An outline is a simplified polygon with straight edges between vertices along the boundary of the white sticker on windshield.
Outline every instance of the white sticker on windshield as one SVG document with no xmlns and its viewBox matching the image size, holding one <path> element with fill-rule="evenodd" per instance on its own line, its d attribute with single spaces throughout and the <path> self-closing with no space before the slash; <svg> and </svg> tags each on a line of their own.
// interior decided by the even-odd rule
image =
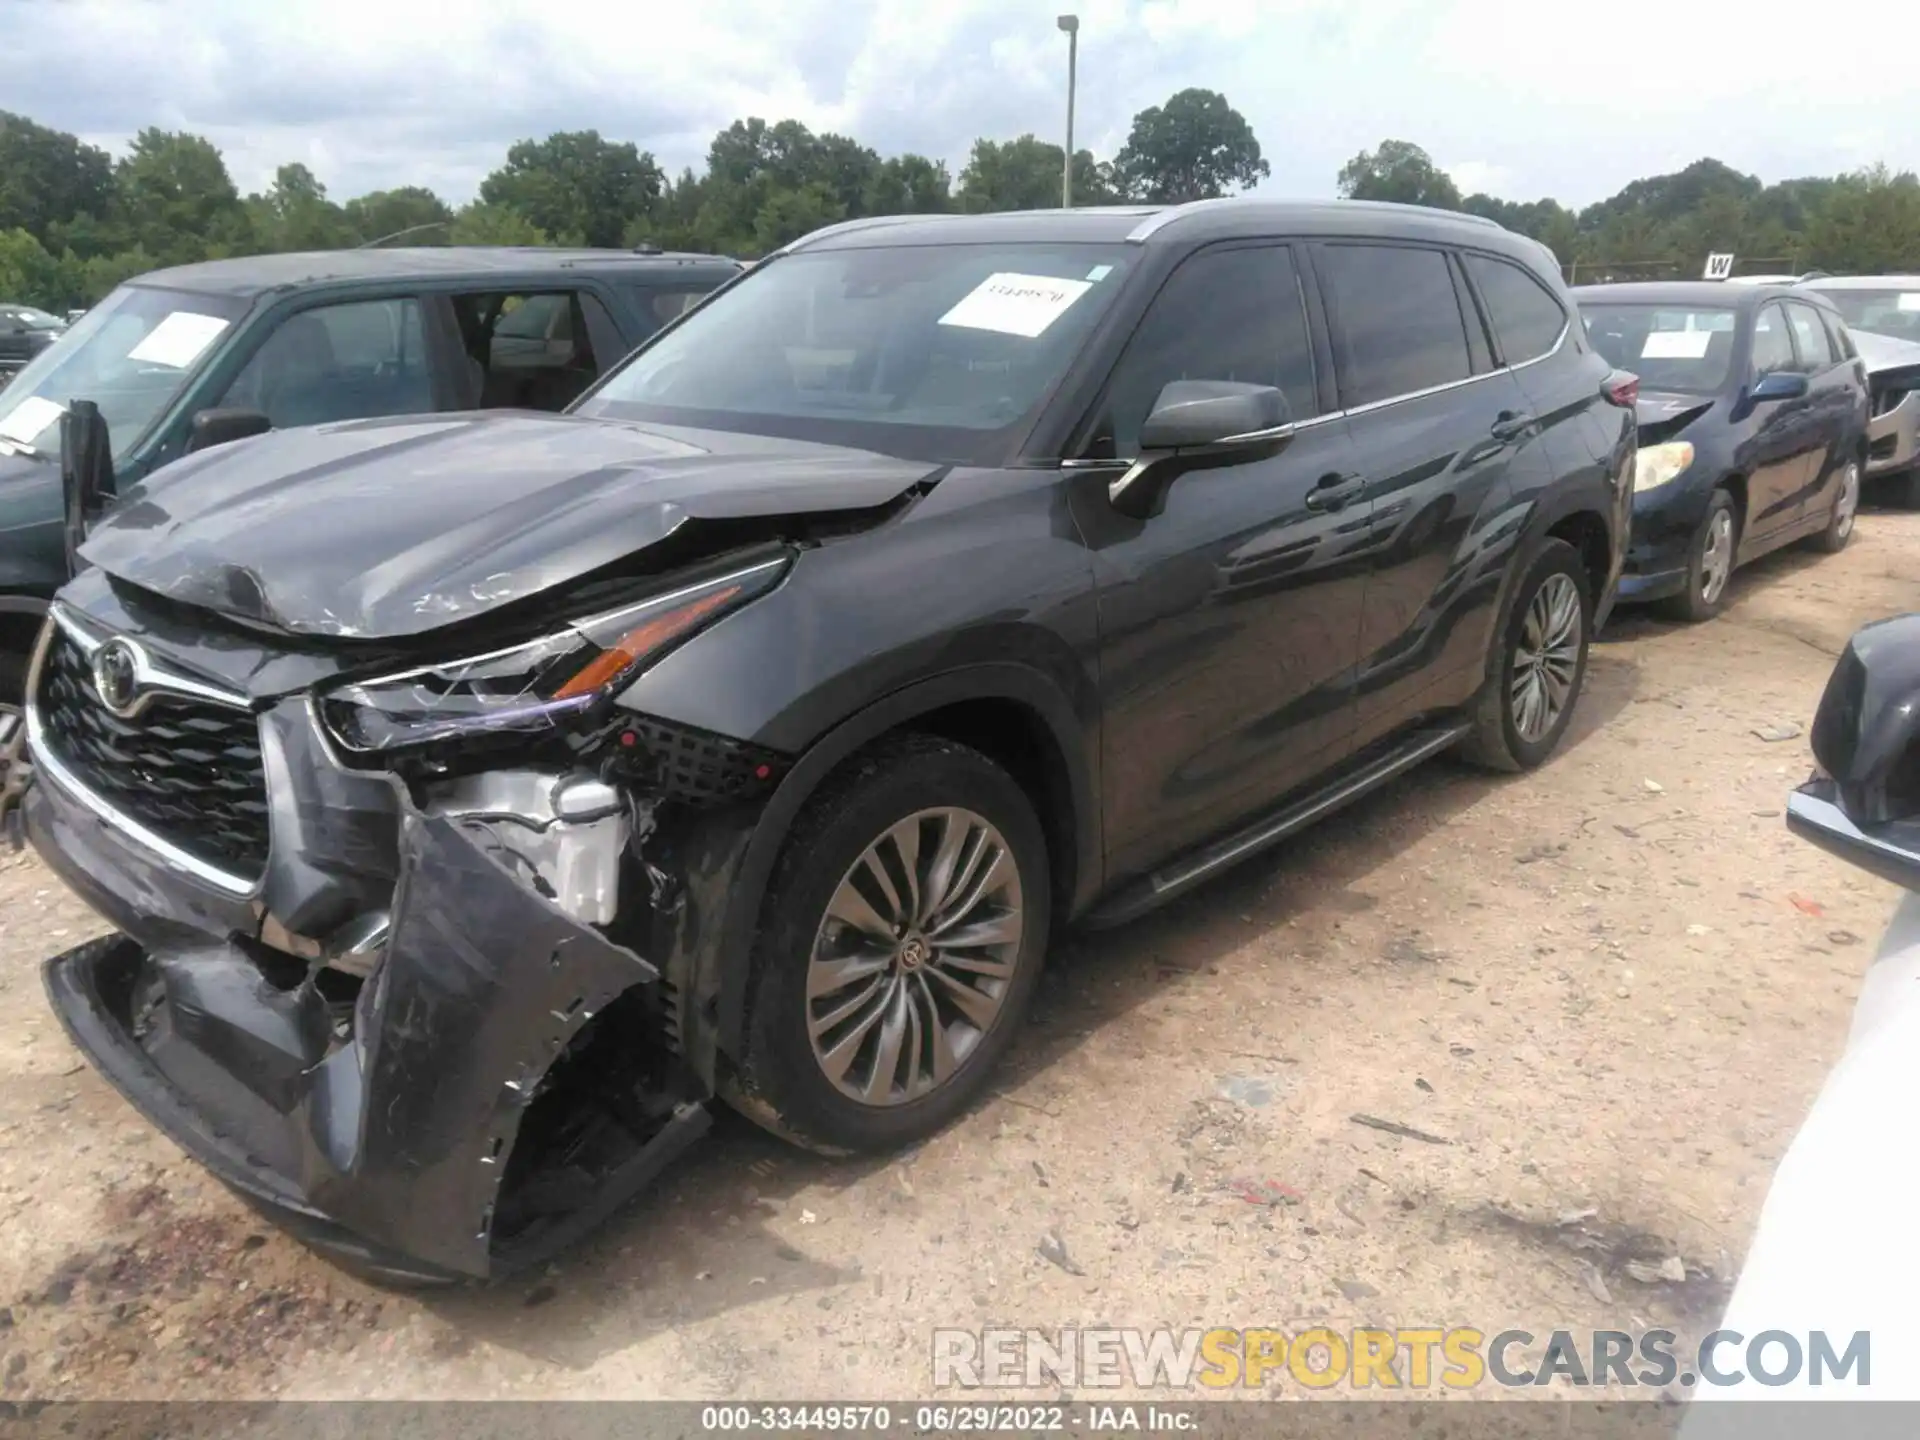
<svg viewBox="0 0 1920 1440">
<path fill-rule="evenodd" d="M 1642 358 L 1699 359 L 1704 357 L 1713 339 L 1713 332 L 1705 330 L 1688 331 L 1653 331 L 1646 336 L 1641 353 Z"/>
<path fill-rule="evenodd" d="M 34 396 L 23 399 L 4 418 L 0 418 L 0 440 L 10 440 L 20 444 L 31 444 L 49 425 L 58 421 L 65 409 L 60 404 L 42 397 Z"/>
<path fill-rule="evenodd" d="M 227 320 L 191 312 L 174 312 L 165 317 L 128 354 L 128 358 L 136 362 L 184 369 L 192 364 L 227 327 Z"/>
<path fill-rule="evenodd" d="M 989 276 L 938 320 L 940 324 L 999 332 L 1033 338 L 1039 336 L 1091 287 L 1090 282 L 1001 271 Z"/>
<path fill-rule="evenodd" d="M 1900 292 L 1897 298 L 1897 308 L 1902 311 L 1920 311 L 1920 291 Z"/>
</svg>

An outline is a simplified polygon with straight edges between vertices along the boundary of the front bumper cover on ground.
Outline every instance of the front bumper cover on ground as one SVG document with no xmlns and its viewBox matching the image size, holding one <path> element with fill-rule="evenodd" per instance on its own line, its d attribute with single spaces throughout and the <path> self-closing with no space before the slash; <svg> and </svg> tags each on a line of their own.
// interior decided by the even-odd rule
<svg viewBox="0 0 1920 1440">
<path fill-rule="evenodd" d="M 51 1002 L 73 1041 L 127 1099 L 224 1181 L 314 1245 L 355 1267 L 400 1280 L 482 1278 L 541 1261 L 604 1219 L 707 1129 L 704 1105 L 658 1097 L 658 1127 L 610 1173 L 597 1176 L 591 1198 L 506 1240 L 496 1233 L 495 1208 L 523 1118 L 552 1062 L 617 996 L 659 983 L 654 966 L 567 915 L 510 875 L 453 821 L 402 805 L 399 876 L 386 955 L 343 1015 L 311 981 L 277 985 L 242 938 L 250 909 L 149 857 L 43 774 L 26 796 L 27 829 L 41 856 L 122 932 L 48 960 L 44 978 Z"/>
</svg>

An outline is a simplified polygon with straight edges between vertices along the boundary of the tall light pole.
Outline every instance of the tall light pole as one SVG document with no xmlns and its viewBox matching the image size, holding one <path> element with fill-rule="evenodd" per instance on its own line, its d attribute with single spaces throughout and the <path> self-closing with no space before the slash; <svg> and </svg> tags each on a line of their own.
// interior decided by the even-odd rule
<svg viewBox="0 0 1920 1440">
<path fill-rule="evenodd" d="M 1072 170 L 1074 150 L 1073 134 L 1077 59 L 1077 36 L 1079 21 L 1077 15 L 1068 14 L 1057 17 L 1057 27 L 1069 37 L 1066 139 L 1062 186 L 1063 208 L 1072 208 Z"/>
</svg>

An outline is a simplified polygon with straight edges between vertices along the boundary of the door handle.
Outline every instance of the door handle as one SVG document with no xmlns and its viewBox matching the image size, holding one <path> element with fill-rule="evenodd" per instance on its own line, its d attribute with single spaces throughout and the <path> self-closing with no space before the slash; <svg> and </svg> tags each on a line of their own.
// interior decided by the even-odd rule
<svg viewBox="0 0 1920 1440">
<path fill-rule="evenodd" d="M 1330 474 L 1322 477 L 1306 496 L 1305 505 L 1308 510 L 1318 512 L 1337 512 L 1361 494 L 1365 484 L 1363 477 Z"/>
<path fill-rule="evenodd" d="M 1521 438 L 1534 426 L 1535 422 L 1532 416 L 1520 412 L 1510 411 L 1501 411 L 1490 428 L 1490 433 L 1496 440 L 1507 442 Z"/>
</svg>

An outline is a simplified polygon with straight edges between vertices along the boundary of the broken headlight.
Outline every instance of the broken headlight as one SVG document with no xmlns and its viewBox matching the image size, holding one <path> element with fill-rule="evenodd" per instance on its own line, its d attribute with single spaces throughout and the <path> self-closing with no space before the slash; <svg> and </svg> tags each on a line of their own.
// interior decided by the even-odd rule
<svg viewBox="0 0 1920 1440">
<path fill-rule="evenodd" d="M 381 752 L 476 735 L 518 731 L 545 731 L 595 707 L 667 650 L 716 619 L 770 589 L 783 575 L 789 560 L 778 558 L 568 624 L 563 630 L 528 643 L 349 684 L 327 694 L 320 703 L 329 730 L 341 745 L 357 753 Z"/>
</svg>

